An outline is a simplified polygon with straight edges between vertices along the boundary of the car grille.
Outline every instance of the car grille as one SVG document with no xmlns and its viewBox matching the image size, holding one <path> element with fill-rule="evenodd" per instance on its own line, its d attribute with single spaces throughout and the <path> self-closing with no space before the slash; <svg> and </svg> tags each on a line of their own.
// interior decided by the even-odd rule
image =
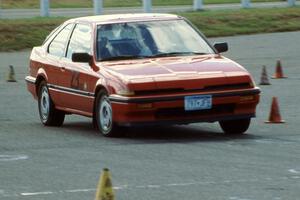
<svg viewBox="0 0 300 200">
<path fill-rule="evenodd" d="M 183 88 L 175 88 L 167 89 L 151 90 L 147 90 L 135 91 L 136 96 L 153 95 L 172 94 L 176 93 L 193 92 L 199 92 L 214 91 L 218 91 L 223 90 L 221 91 L 227 90 L 242 89 L 246 89 L 251 88 L 251 86 L 249 82 L 246 83 L 232 84 L 221 85 L 207 86 L 201 89 L 192 89 L 186 90 Z"/>
<path fill-rule="evenodd" d="M 212 86 L 208 86 L 203 89 L 207 90 L 226 90 L 241 89 L 246 89 L 251 88 L 251 87 L 250 83 L 246 82 L 248 83 L 233 84 L 221 85 Z"/>
<path fill-rule="evenodd" d="M 221 105 L 214 105 L 211 109 L 203 110 L 189 111 L 185 111 L 183 107 L 181 108 L 166 108 L 160 109 L 156 111 L 155 115 L 157 119 L 163 119 L 182 118 L 186 118 L 199 117 L 209 115 L 229 114 L 234 112 L 235 104 L 223 104 Z"/>
</svg>

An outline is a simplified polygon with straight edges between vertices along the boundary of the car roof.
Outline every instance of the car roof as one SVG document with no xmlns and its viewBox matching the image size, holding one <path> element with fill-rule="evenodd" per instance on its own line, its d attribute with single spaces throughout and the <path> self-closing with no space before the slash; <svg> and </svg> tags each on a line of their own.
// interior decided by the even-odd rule
<svg viewBox="0 0 300 200">
<path fill-rule="evenodd" d="M 90 16 L 75 18 L 66 21 L 66 23 L 83 22 L 85 23 L 102 24 L 116 23 L 125 22 L 147 21 L 160 20 L 180 19 L 183 18 L 177 15 L 169 14 L 154 13 L 148 14 L 142 13 L 144 14 L 120 14 L 102 15 Z"/>
</svg>

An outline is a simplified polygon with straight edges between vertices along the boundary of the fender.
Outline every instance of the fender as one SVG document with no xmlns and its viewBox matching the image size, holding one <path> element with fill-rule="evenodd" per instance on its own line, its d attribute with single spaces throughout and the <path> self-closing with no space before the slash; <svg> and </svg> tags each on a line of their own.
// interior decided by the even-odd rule
<svg viewBox="0 0 300 200">
<path fill-rule="evenodd" d="M 25 77 L 25 81 L 27 82 L 27 88 L 29 92 L 33 95 L 34 99 L 36 99 L 37 101 L 38 87 L 39 83 L 44 79 L 44 80 L 48 81 L 48 78 L 46 73 L 44 69 L 40 68 L 37 73 L 36 77 L 30 76 L 30 75 Z"/>
<path fill-rule="evenodd" d="M 45 79 L 47 83 L 48 81 L 48 77 L 46 72 L 43 68 L 39 68 L 37 74 L 36 79 L 36 83 L 37 85 L 40 78 L 38 77 L 43 77 L 43 79 Z"/>
<path fill-rule="evenodd" d="M 109 88 L 106 83 L 106 80 L 105 79 L 100 77 L 96 83 L 95 85 L 94 92 L 95 98 L 96 96 L 98 91 L 102 88 L 104 88 L 110 95 L 112 91 Z"/>
</svg>

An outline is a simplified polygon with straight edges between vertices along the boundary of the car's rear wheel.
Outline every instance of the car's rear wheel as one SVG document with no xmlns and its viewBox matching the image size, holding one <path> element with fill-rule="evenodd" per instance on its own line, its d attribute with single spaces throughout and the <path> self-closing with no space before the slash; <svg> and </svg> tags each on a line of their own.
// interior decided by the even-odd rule
<svg viewBox="0 0 300 200">
<path fill-rule="evenodd" d="M 117 128 L 113 121 L 113 114 L 112 107 L 110 102 L 106 91 L 104 90 L 100 90 L 97 95 L 96 99 L 96 103 L 94 117 L 94 123 L 102 135 L 106 136 L 107 137 L 114 137 L 119 136 L 116 129 Z"/>
<path fill-rule="evenodd" d="M 39 86 L 38 104 L 40 119 L 43 124 L 47 126 L 60 126 L 63 124 L 65 116 L 65 113 L 62 111 L 56 109 L 54 104 L 50 96 L 49 91 L 47 85 L 45 81 L 42 81 Z"/>
<path fill-rule="evenodd" d="M 248 118 L 244 119 L 232 120 L 220 121 L 219 123 L 222 129 L 225 133 L 226 134 L 237 135 L 245 133 L 248 129 L 251 121 L 251 118 Z"/>
</svg>

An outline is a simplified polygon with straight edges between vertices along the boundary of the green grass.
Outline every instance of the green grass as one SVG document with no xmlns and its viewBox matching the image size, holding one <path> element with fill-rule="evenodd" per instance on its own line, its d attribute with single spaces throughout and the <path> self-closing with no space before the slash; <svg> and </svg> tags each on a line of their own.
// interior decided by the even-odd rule
<svg viewBox="0 0 300 200">
<path fill-rule="evenodd" d="M 188 19 L 201 30 L 205 35 L 209 37 L 239 35 L 244 34 L 263 33 L 274 32 L 293 31 L 300 30 L 300 7 L 293 8 L 279 8 L 257 9 L 247 9 L 233 10 L 215 11 L 195 12 L 179 13 Z"/>
<path fill-rule="evenodd" d="M 81 8 L 92 7 L 93 5 L 93 0 L 50 0 L 50 4 L 51 8 Z M 2 8 L 38 8 L 39 6 L 39 0 L 2 0 Z M 115 7 L 136 6 L 142 6 L 142 0 L 104 0 L 104 7 Z M 152 0 L 153 4 L 153 5 L 157 6 L 180 5 L 191 5 L 193 4 L 193 0 Z M 240 0 L 203 0 L 204 4 L 209 4 L 230 3 L 240 3 Z M 252 0 L 252 2 L 264 2 L 279 1 L 281 0 Z"/>
<path fill-rule="evenodd" d="M 254 9 L 227 10 L 221 11 L 208 11 L 192 12 L 178 13 L 193 22 L 207 37 L 224 36 L 257 33 L 277 32 L 286 31 L 293 31 L 300 30 L 300 7 L 296 7 L 292 8 L 276 8 Z M 50 31 L 68 18 L 32 18 L 34 19 L 0 20 L 0 51 L 6 51 L 19 50 L 33 47 L 41 44 Z"/>
<path fill-rule="evenodd" d="M 45 38 L 50 32 L 52 30 L 62 22 L 66 20 L 63 18 L 34 18 L 32 19 L 5 20 L 4 19 L 0 20 L 0 51 L 4 51 L 19 50 L 28 48 L 32 48 L 33 46 L 40 45 Z"/>
</svg>

